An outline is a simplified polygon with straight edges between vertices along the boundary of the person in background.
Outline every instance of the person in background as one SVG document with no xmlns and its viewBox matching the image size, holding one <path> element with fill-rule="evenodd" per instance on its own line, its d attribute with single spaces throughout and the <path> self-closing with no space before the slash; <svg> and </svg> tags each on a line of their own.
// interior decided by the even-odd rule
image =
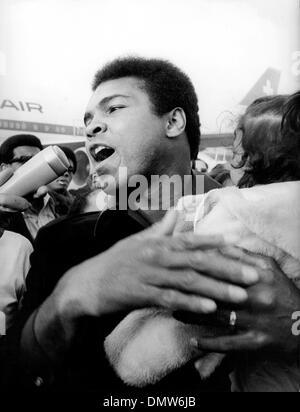
<svg viewBox="0 0 300 412">
<path fill-rule="evenodd" d="M 55 213 L 57 217 L 64 216 L 68 214 L 73 204 L 75 197 L 68 189 L 72 180 L 73 176 L 76 172 L 77 168 L 77 162 L 76 157 L 74 153 L 70 148 L 63 146 L 59 146 L 60 148 L 65 154 L 69 161 L 70 165 L 69 169 L 61 176 L 49 184 L 47 186 L 48 192 L 51 197 L 55 202 Z"/>
<path fill-rule="evenodd" d="M 48 187 L 42 186 L 35 194 L 25 197 L 30 203 L 30 207 L 21 213 L 14 214 L 8 213 L 2 214 L 0 221 L 1 226 L 9 230 L 20 234 L 24 236 L 33 243 L 39 229 L 62 215 L 67 214 L 68 208 L 65 203 L 55 200 L 60 196 L 55 194 L 50 196 Z M 15 171 L 37 154 L 43 149 L 42 143 L 36 136 L 25 134 L 21 134 L 10 137 L 1 144 L 0 149 L 0 167 L 3 170 L 9 167 L 11 170 Z M 76 168 L 76 159 L 69 153 L 74 167 Z M 69 179 L 70 170 L 67 174 Z M 57 188 L 59 184 L 53 187 Z"/>
<path fill-rule="evenodd" d="M 235 352 L 238 360 L 233 383 L 233 390 L 246 392 L 265 391 L 300 392 L 299 358 L 300 348 L 299 334 L 293 333 L 293 316 L 300 311 L 299 230 L 300 223 L 299 214 L 300 149 L 300 92 L 290 96 L 270 96 L 256 100 L 246 111 L 245 115 L 241 117 L 235 134 L 233 166 L 237 172 L 233 174 L 238 187 L 244 190 L 228 189 L 220 190 L 208 199 L 211 205 L 203 222 L 200 217 L 206 215 L 196 212 L 198 223 L 194 222 L 194 226 L 202 234 L 206 232 L 211 235 L 233 232 L 237 229 L 236 219 L 242 221 L 246 229 L 251 231 L 252 241 L 242 231 L 240 241 L 235 241 L 245 250 L 240 252 L 240 258 L 248 251 L 262 254 L 260 265 L 269 271 L 254 287 L 249 288 L 249 301 L 236 310 L 236 323 L 234 333 L 222 334 L 214 339 L 203 339 L 200 349 L 221 352 Z M 263 255 L 275 257 L 273 261 Z M 249 253 L 249 261 L 253 258 L 253 254 Z M 268 243 L 263 246 L 262 239 Z M 247 204 L 247 195 L 250 199 Z"/>
<path fill-rule="evenodd" d="M 75 198 L 73 203 L 69 211 L 69 215 L 71 216 L 93 212 L 98 211 L 98 212 L 102 211 L 106 209 L 108 205 L 108 201 L 109 197 L 105 193 L 99 186 L 97 180 L 97 175 L 94 173 L 88 176 L 85 186 L 74 192 Z"/>
<path fill-rule="evenodd" d="M 233 147 L 233 157 L 231 163 L 231 178 L 235 185 L 241 188 L 250 187 L 259 184 L 267 184 L 275 182 L 283 182 L 289 180 L 298 180 L 300 177 L 298 173 L 296 165 L 299 157 L 298 139 L 290 140 L 291 131 L 282 132 L 278 124 L 282 119 L 285 105 L 288 100 L 288 96 L 280 96 L 268 96 L 255 100 L 247 109 L 244 115 L 241 117 L 235 132 L 235 137 Z"/>
<path fill-rule="evenodd" d="M 0 147 L 0 171 L 9 168 L 13 173 L 34 156 L 44 149 L 41 142 L 36 136 L 27 134 L 21 134 L 19 135 L 15 135 L 5 140 Z M 43 199 L 34 199 L 31 197 L 27 197 L 28 206 L 23 213 L 12 213 L 8 211 L 1 213 L 0 220 L 0 226 L 14 232 L 21 234 L 32 242 L 35 236 L 36 230 L 31 222 L 30 216 L 33 214 L 33 210 L 37 208 L 41 209 Z M 49 211 L 48 219 L 53 216 Z M 44 217 L 45 213 L 41 215 Z"/>
<path fill-rule="evenodd" d="M 3 337 L 13 324 L 21 303 L 22 297 L 25 291 L 25 282 L 30 266 L 29 257 L 33 250 L 31 244 L 27 239 L 20 235 L 6 230 L 0 227 L 0 260 L 1 264 L 0 279 L 0 337 Z M 30 205 L 26 200 L 16 196 L 0 194 L 0 214 L 8 211 L 13 212 L 26 210 Z M 0 187 L 12 176 L 13 172 L 10 168 L 0 172 Z"/>
</svg>

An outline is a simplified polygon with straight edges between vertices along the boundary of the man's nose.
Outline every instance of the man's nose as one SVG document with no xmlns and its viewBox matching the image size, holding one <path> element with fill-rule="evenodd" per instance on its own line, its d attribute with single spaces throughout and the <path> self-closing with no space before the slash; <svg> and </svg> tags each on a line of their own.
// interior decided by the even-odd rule
<svg viewBox="0 0 300 412">
<path fill-rule="evenodd" d="M 99 134 L 103 133 L 107 130 L 107 126 L 105 123 L 98 121 L 94 121 L 96 122 L 91 122 L 86 128 L 86 134 L 88 138 L 92 138 L 98 135 Z"/>
</svg>

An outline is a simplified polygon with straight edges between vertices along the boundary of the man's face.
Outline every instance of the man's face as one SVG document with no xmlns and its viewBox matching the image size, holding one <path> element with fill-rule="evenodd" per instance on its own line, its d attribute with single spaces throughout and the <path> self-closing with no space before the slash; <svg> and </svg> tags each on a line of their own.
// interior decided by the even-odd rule
<svg viewBox="0 0 300 412">
<path fill-rule="evenodd" d="M 112 189 L 108 175 L 114 178 L 118 187 L 126 184 L 126 179 L 118 179 L 118 171 L 120 167 L 126 167 L 128 176 L 139 174 L 147 176 L 159 173 L 164 163 L 164 157 L 168 152 L 166 148 L 167 141 L 165 131 L 166 120 L 164 116 L 160 117 L 154 114 L 152 105 L 147 93 L 142 87 L 142 82 L 135 78 L 128 77 L 109 81 L 100 84 L 89 101 L 85 116 L 87 139 L 87 151 L 91 157 L 94 170 L 100 177 L 102 187 L 108 194 Z"/>
<path fill-rule="evenodd" d="M 12 167 L 13 171 L 16 171 L 18 169 L 29 160 L 41 151 L 38 147 L 24 146 L 18 146 L 20 147 L 16 147 L 13 151 L 13 158 L 10 164 L 11 168 Z"/>
<path fill-rule="evenodd" d="M 68 159 L 70 164 L 70 168 L 61 176 L 46 186 L 52 191 L 58 192 L 65 192 L 68 188 L 72 180 L 74 173 L 74 165 L 71 159 Z"/>
</svg>

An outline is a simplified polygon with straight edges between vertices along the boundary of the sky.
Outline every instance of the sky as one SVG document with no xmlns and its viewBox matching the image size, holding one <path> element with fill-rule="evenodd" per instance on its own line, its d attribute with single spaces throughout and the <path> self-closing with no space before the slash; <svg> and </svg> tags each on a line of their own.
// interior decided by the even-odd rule
<svg viewBox="0 0 300 412">
<path fill-rule="evenodd" d="M 83 113 L 91 92 L 91 84 L 94 73 L 106 62 L 116 57 L 134 54 L 149 57 L 162 57 L 170 60 L 186 71 L 193 81 L 199 98 L 201 119 L 204 133 L 221 133 L 229 131 L 231 126 L 228 116 L 237 114 L 242 109 L 239 104 L 263 73 L 270 67 L 282 72 L 278 92 L 290 93 L 299 88 L 300 66 L 299 0 L 0 0 L 0 104 L 3 99 L 26 102 L 38 102 L 44 106 L 43 114 L 0 109 L 0 117 L 31 121 L 41 121 L 82 126 Z"/>
</svg>

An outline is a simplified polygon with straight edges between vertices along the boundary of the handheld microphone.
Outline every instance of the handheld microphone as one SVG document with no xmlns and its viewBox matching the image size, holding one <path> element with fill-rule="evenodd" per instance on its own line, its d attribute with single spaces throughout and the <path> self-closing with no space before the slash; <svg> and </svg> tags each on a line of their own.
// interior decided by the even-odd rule
<svg viewBox="0 0 300 412">
<path fill-rule="evenodd" d="M 69 162 L 64 152 L 57 146 L 49 146 L 40 152 L 14 172 L 13 176 L 4 184 L 0 188 L 0 193 L 10 194 L 22 197 L 34 192 L 40 187 L 49 184 L 63 174 L 70 166 Z"/>
</svg>

